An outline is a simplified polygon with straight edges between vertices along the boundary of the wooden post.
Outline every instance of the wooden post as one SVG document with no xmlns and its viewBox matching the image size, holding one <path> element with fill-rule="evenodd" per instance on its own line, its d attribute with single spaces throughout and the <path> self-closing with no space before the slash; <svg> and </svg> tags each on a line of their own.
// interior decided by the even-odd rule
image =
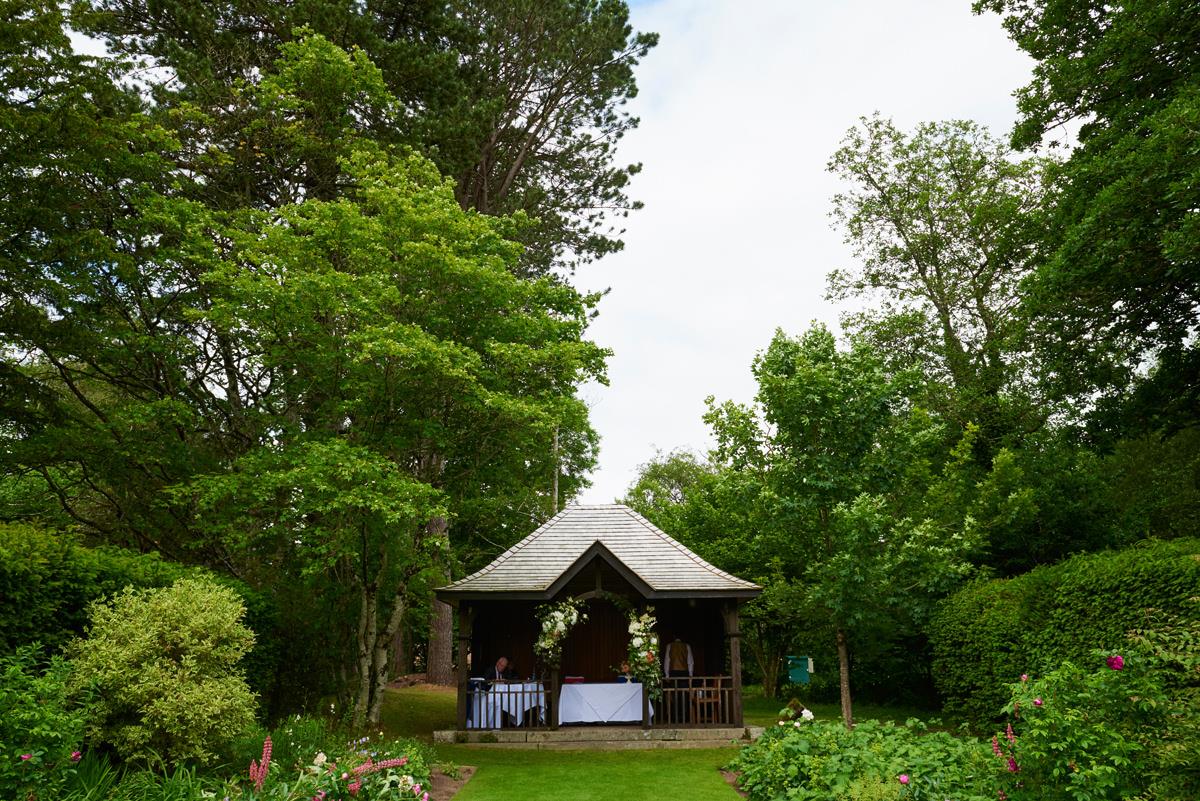
<svg viewBox="0 0 1200 801">
<path fill-rule="evenodd" d="M 456 724 L 459 731 L 466 731 L 467 703 L 467 693 L 469 674 L 467 663 L 467 658 L 470 648 L 473 625 L 474 610 L 467 602 L 461 601 L 458 608 L 459 626 L 458 634 L 457 697 Z"/>
<path fill-rule="evenodd" d="M 549 725 L 552 730 L 557 730 L 559 726 L 560 681 L 558 669 L 556 667 L 551 673 L 551 704 L 550 713 L 551 717 Z"/>
<path fill-rule="evenodd" d="M 738 601 L 732 601 L 724 606 L 722 611 L 725 625 L 725 635 L 728 641 L 730 669 L 732 681 L 730 720 L 731 725 L 738 727 L 744 726 L 743 713 L 739 616 Z"/>
<path fill-rule="evenodd" d="M 641 686 L 642 704 L 642 725 L 643 729 L 648 729 L 651 727 L 650 708 L 650 701 L 648 692 L 646 687 L 643 683 Z"/>
</svg>

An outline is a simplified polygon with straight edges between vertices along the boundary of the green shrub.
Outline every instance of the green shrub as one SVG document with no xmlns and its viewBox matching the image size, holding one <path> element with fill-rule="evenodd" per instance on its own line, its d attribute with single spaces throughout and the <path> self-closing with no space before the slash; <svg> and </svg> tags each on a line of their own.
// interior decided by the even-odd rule
<svg viewBox="0 0 1200 801">
<path fill-rule="evenodd" d="M 1068 662 L 1045 675 L 1014 683 L 1007 711 L 1011 716 L 1009 728 L 994 740 L 995 753 L 1007 767 L 1005 788 L 1012 801 L 1098 801 L 1137 798 L 1165 801 L 1195 801 L 1200 795 L 1200 624 L 1168 623 L 1153 631 L 1135 633 L 1122 653 L 1094 652 L 1084 667 Z"/>
<path fill-rule="evenodd" d="M 1120 551 L 1080 556 L 1009 579 L 973 583 L 943 601 L 928 625 L 932 651 L 932 672 L 948 713 L 965 716 L 980 725 L 997 718 L 1008 696 L 1005 688 L 1021 674 L 1044 671 L 1068 660 L 1080 662 L 1095 648 L 1120 648 L 1128 631 L 1142 626 L 1155 611 L 1196 621 L 1198 612 L 1188 599 L 1200 595 L 1200 541 L 1194 539 L 1149 543 Z"/>
<path fill-rule="evenodd" d="M 996 801 L 999 771 L 989 744 L 977 738 L 930 731 L 917 720 L 903 726 L 873 721 L 862 722 L 849 731 L 839 722 L 785 721 L 767 730 L 758 741 L 743 748 L 730 767 L 742 773 L 739 782 L 752 801 L 771 801 L 780 797 L 795 801 L 840 801 L 847 798 L 868 799 L 911 799 L 918 801 L 952 798 L 962 801 Z"/>
<path fill-rule="evenodd" d="M 240 598 L 230 589 L 206 579 L 180 579 L 168 588 L 141 591 L 126 589 L 109 604 L 94 603 L 89 638 L 75 641 L 69 649 L 76 667 L 71 684 L 77 689 L 94 689 L 96 699 L 94 716 L 89 725 L 89 734 L 95 741 L 111 744 L 124 759 L 142 762 L 192 760 L 209 761 L 216 750 L 253 724 L 254 699 L 237 664 L 253 644 L 253 633 L 240 622 L 245 610 Z"/>
<path fill-rule="evenodd" d="M 37 652 L 33 648 L 23 647 L 14 653 L 0 657 L 0 799 L 54 799 L 74 770 L 75 761 L 79 758 L 86 717 L 84 708 L 67 702 L 66 685 L 71 666 L 60 658 L 52 659 L 48 665 L 39 664 Z"/>
<path fill-rule="evenodd" d="M 164 587 L 183 577 L 207 576 L 237 591 L 247 609 L 245 622 L 255 633 L 255 646 L 242 661 L 250 685 L 266 702 L 272 694 L 281 658 L 278 608 L 272 597 L 233 579 L 214 576 L 202 569 L 165 561 L 157 554 L 142 554 L 114 547 L 86 548 L 69 536 L 27 524 L 0 523 L 0 619 L 6 623 L 0 629 L 0 653 L 37 642 L 53 653 L 84 632 L 90 603 L 113 596 L 128 587 L 141 588 Z"/>
</svg>

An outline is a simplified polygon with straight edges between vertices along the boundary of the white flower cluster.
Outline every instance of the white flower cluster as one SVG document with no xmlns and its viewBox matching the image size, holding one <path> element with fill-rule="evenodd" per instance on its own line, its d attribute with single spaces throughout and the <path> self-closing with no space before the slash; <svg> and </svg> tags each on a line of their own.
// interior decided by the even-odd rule
<svg viewBox="0 0 1200 801">
<path fill-rule="evenodd" d="M 561 648 L 561 642 L 573 626 L 587 618 L 580 608 L 581 602 L 570 599 L 539 610 L 543 615 L 540 634 L 535 644 L 535 651 L 549 664 L 556 665 Z"/>
</svg>

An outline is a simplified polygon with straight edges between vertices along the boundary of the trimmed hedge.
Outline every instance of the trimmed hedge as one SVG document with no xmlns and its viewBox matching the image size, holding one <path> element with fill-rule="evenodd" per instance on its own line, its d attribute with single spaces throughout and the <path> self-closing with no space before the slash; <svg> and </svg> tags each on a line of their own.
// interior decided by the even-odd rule
<svg viewBox="0 0 1200 801">
<path fill-rule="evenodd" d="M 269 710 L 281 653 L 279 610 L 271 597 L 229 577 L 215 575 L 203 568 L 186 566 L 162 559 L 157 553 L 145 554 L 108 546 L 93 548 L 81 546 L 71 536 L 22 523 L 0 523 L 0 621 L 0 652 L 14 652 L 18 647 L 37 643 L 54 653 L 60 651 L 72 638 L 83 635 L 88 621 L 87 607 L 93 601 L 114 596 L 126 587 L 153 588 L 169 586 L 180 578 L 206 576 L 238 593 L 246 607 L 245 623 L 255 634 L 255 646 L 242 662 L 248 684 L 260 697 L 260 709 Z"/>
<path fill-rule="evenodd" d="M 1200 607 L 1193 599 L 1200 597 L 1200 539 L 1149 542 L 1120 551 L 1083 555 L 1009 579 L 974 582 L 941 602 L 929 625 L 934 682 L 945 700 L 946 711 L 982 723 L 997 718 L 1007 699 L 1007 686 L 1023 674 L 1050 670 L 1067 660 L 1083 661 L 1094 649 L 1121 649 L 1128 631 L 1145 626 L 1157 612 L 1195 621 Z"/>
</svg>

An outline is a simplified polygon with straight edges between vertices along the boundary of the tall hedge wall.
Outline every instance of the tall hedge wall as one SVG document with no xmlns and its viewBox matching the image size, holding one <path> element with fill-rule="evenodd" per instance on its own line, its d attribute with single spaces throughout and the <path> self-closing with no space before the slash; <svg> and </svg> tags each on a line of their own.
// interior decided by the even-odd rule
<svg viewBox="0 0 1200 801">
<path fill-rule="evenodd" d="M 156 554 L 142 554 L 118 548 L 90 548 L 79 545 L 71 536 L 25 524 L 0 522 L 0 638 L 0 652 L 12 652 L 19 646 L 37 642 L 56 652 L 72 638 L 83 633 L 88 620 L 87 607 L 92 601 L 114 595 L 125 587 L 164 587 L 181 577 L 205 574 L 239 593 L 247 609 L 245 624 L 256 634 L 255 646 L 243 661 L 249 685 L 261 698 L 261 709 L 269 709 L 281 652 L 278 608 L 271 597 L 229 577 L 214 576 L 203 569 L 166 561 Z"/>
<path fill-rule="evenodd" d="M 1034 673 L 1053 667 L 1065 660 L 1084 660 L 1094 648 L 1119 651 L 1129 630 L 1147 625 L 1158 612 L 1195 620 L 1200 611 L 1200 539 L 1149 542 L 1121 551 L 1083 555 L 1009 579 L 974 582 L 942 602 L 931 621 L 932 670 L 936 686 L 944 698 L 947 711 L 980 722 L 995 718 L 1008 697 L 1006 686 L 1024 673 Z"/>
</svg>

